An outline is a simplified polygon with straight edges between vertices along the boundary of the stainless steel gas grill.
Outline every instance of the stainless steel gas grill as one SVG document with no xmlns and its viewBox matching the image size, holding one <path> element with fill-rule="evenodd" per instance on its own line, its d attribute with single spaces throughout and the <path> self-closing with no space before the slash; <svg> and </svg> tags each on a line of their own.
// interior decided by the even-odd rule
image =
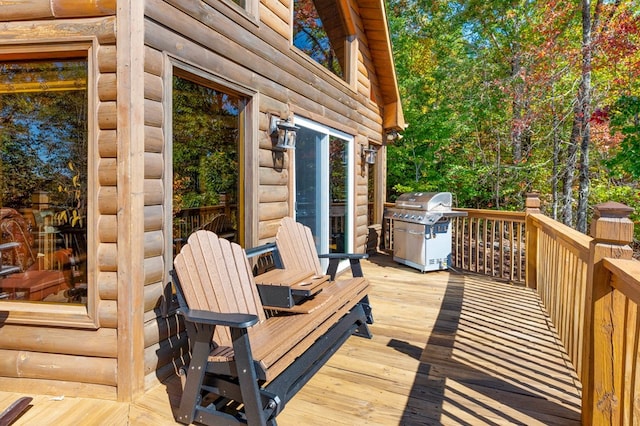
<svg viewBox="0 0 640 426">
<path fill-rule="evenodd" d="M 428 271 L 448 269 L 451 262 L 452 238 L 451 221 L 452 217 L 466 216 L 466 212 L 452 211 L 452 194 L 448 192 L 413 192 L 400 195 L 396 201 L 395 206 L 386 210 L 384 216 L 393 221 L 393 255 L 394 261 L 413 267 L 423 272 Z"/>
</svg>

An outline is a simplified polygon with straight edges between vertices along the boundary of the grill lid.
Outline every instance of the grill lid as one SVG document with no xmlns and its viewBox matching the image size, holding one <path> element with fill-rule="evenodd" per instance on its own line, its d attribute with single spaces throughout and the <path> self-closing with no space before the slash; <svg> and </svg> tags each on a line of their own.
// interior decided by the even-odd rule
<svg viewBox="0 0 640 426">
<path fill-rule="evenodd" d="M 396 199 L 395 207 L 412 210 L 431 211 L 450 211 L 452 206 L 452 194 L 449 192 L 411 192 L 402 194 Z"/>
<path fill-rule="evenodd" d="M 461 216 L 466 216 L 466 213 L 451 210 L 452 204 L 452 194 L 449 192 L 413 192 L 401 194 L 397 199 L 394 207 L 386 210 L 384 216 L 386 218 L 427 225 L 432 225 L 442 219 Z"/>
</svg>

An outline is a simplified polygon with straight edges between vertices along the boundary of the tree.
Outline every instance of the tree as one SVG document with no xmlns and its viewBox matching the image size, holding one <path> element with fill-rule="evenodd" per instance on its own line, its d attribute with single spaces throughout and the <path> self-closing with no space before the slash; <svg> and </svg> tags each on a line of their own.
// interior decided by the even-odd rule
<svg viewBox="0 0 640 426">
<path fill-rule="evenodd" d="M 550 207 L 549 214 L 560 217 L 573 226 L 577 217 L 581 231 L 588 221 L 589 205 L 604 201 L 601 197 L 617 197 L 634 185 L 625 169 L 634 167 L 627 160 L 636 149 L 632 134 L 609 133 L 609 119 L 620 113 L 614 106 L 623 97 L 640 96 L 640 14 L 632 1 L 584 1 L 578 8 L 572 1 L 552 0 L 546 2 L 520 1 L 453 1 L 390 0 L 388 12 L 400 89 L 409 126 L 402 140 L 389 148 L 388 176 L 389 198 L 404 190 L 455 190 L 460 206 L 522 209 L 525 192 L 539 190 Z M 606 174 L 618 174 L 619 179 L 605 179 Z M 620 187 L 620 191 L 603 189 L 606 185 Z M 591 179 L 595 179 L 597 191 L 591 192 Z M 618 163 L 610 162 L 613 155 Z"/>
</svg>

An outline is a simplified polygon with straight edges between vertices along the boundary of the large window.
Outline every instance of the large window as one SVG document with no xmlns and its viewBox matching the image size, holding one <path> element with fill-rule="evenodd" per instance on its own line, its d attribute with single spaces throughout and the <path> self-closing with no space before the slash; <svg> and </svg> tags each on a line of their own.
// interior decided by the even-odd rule
<svg viewBox="0 0 640 426">
<path fill-rule="evenodd" d="M 199 229 L 210 230 L 227 239 L 240 241 L 241 221 L 240 201 L 242 192 L 240 187 L 241 147 L 240 143 L 243 113 L 246 102 L 244 98 L 219 88 L 203 79 L 178 71 L 173 80 L 173 238 L 175 255 L 191 233 Z"/>
<path fill-rule="evenodd" d="M 333 0 L 294 0 L 293 44 L 317 62 L 338 76 L 344 79 L 347 65 L 345 44 L 347 36 L 337 3 Z"/>
<path fill-rule="evenodd" d="M 33 301 L 59 303 L 86 303 L 87 286 L 88 136 L 88 95 L 87 84 L 88 70 L 87 51 L 58 53 L 55 57 L 31 60 L 8 60 L 0 58 L 0 248 L 1 255 L 0 284 L 0 301 Z M 47 57 L 40 52 L 38 58 Z"/>
</svg>

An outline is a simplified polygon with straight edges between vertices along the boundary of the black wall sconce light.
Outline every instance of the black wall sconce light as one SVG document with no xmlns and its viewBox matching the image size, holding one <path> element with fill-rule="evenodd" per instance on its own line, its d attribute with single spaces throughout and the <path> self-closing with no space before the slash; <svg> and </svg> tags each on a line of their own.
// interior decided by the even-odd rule
<svg viewBox="0 0 640 426">
<path fill-rule="evenodd" d="M 270 134 L 272 138 L 277 139 L 276 145 L 274 146 L 274 150 L 283 151 L 290 149 L 295 149 L 296 137 L 296 133 L 300 128 L 293 124 L 291 118 L 284 119 L 280 119 L 277 117 L 271 117 L 270 126 Z"/>
</svg>

